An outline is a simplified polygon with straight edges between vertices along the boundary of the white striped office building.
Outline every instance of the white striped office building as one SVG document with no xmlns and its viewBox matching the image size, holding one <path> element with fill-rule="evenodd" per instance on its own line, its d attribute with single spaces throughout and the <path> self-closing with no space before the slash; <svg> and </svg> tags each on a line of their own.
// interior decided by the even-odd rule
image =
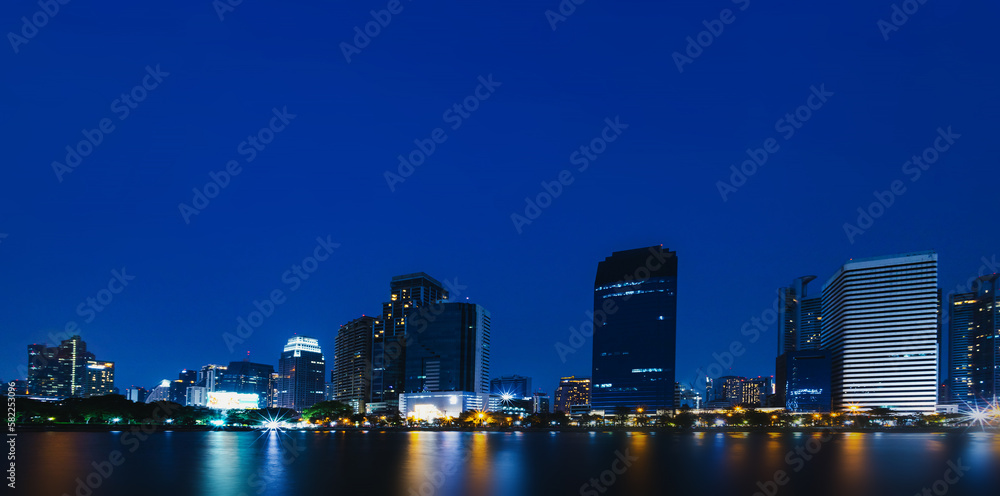
<svg viewBox="0 0 1000 496">
<path fill-rule="evenodd" d="M 833 358 L 832 387 L 833 410 L 845 410 L 855 407 L 862 410 L 875 407 L 887 407 L 898 412 L 915 412 L 934 413 L 937 400 L 940 298 L 937 280 L 937 253 L 929 251 L 916 253 L 853 260 L 844 265 L 829 279 L 823 289 L 822 302 L 823 312 L 821 329 L 823 348 L 830 350 Z"/>
</svg>

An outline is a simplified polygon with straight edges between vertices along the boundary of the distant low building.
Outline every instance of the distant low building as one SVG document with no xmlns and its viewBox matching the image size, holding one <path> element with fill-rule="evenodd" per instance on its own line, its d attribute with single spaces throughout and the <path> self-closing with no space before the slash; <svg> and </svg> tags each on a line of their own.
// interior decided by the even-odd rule
<svg viewBox="0 0 1000 496">
<path fill-rule="evenodd" d="M 489 401 L 489 394 L 460 391 L 449 391 L 445 392 L 415 393 L 404 393 L 399 396 L 400 411 L 404 417 L 430 421 L 435 419 L 448 417 L 457 418 L 464 412 L 474 410 L 485 411 Z"/>
</svg>

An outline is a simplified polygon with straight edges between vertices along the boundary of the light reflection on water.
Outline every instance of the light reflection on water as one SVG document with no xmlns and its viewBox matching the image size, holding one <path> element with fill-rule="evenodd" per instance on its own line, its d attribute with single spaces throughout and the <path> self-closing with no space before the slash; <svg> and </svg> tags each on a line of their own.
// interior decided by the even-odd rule
<svg viewBox="0 0 1000 496">
<path fill-rule="evenodd" d="M 214 431 L 154 433 L 131 454 L 123 445 L 123 433 L 22 433 L 19 438 L 18 481 L 31 494 L 75 494 L 77 487 L 113 449 L 124 453 L 125 461 L 92 495 L 173 494 L 227 496 L 322 494 L 350 492 L 413 496 L 476 495 L 591 494 L 584 491 L 592 481 L 615 481 L 596 494 L 755 494 L 782 470 L 790 479 L 779 487 L 779 494 L 850 495 L 915 494 L 945 475 L 949 461 L 972 467 L 947 494 L 987 495 L 1000 488 L 1000 437 L 991 433 L 910 434 L 728 433 L 500 432 L 370 431 L 365 433 L 336 431 L 271 433 Z"/>
</svg>

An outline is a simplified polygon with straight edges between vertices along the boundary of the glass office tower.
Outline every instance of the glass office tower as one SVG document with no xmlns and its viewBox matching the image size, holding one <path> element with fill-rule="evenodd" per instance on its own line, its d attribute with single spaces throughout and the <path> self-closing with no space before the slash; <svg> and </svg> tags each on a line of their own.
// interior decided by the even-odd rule
<svg viewBox="0 0 1000 496">
<path fill-rule="evenodd" d="M 626 408 L 635 413 L 639 407 L 648 412 L 673 409 L 675 372 L 677 260 L 676 253 L 657 246 L 615 252 L 598 264 L 594 294 L 592 404 L 593 410 L 603 410 L 605 415 L 612 414 L 619 408 Z"/>
<path fill-rule="evenodd" d="M 405 376 L 405 366 L 407 345 L 403 339 L 408 329 L 407 316 L 422 307 L 438 300 L 447 300 L 449 295 L 440 282 L 427 274 L 420 272 L 392 277 L 390 284 L 390 301 L 383 303 L 382 319 L 374 324 L 372 343 L 372 369 L 370 403 L 367 409 L 371 412 L 393 413 L 399 410 L 398 395 L 403 391 Z"/>
<path fill-rule="evenodd" d="M 279 360 L 279 382 L 276 402 L 278 407 L 289 408 L 300 412 L 324 399 L 325 391 L 324 373 L 325 367 L 325 359 L 321 349 L 316 339 L 302 336 L 296 336 L 289 339 L 283 350 Z"/>
<path fill-rule="evenodd" d="M 410 314 L 407 335 L 407 349 L 405 367 L 405 393 L 460 391 L 489 394 L 490 342 L 491 317 L 489 311 L 477 304 L 441 301 L 431 304 L 426 314 Z"/>
</svg>

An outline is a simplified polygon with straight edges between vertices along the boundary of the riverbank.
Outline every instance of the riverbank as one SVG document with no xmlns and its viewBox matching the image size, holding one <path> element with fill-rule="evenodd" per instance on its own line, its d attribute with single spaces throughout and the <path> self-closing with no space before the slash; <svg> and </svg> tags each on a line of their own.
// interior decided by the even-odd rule
<svg viewBox="0 0 1000 496">
<path fill-rule="evenodd" d="M 281 429 L 285 431 L 350 432 L 388 431 L 419 432 L 435 431 L 448 432 L 583 432 L 681 434 L 686 433 L 762 433 L 878 433 L 882 432 L 905 433 L 942 433 L 976 431 L 983 432 L 983 428 L 967 426 L 947 427 L 938 426 L 920 427 L 880 427 L 857 429 L 838 427 L 759 427 L 750 428 L 722 427 L 681 429 L 677 428 L 603 427 L 586 427 L 510 428 L 426 427 L 395 427 L 389 426 L 349 427 L 340 426 L 336 427 L 304 427 Z M 146 430 L 153 429 L 160 432 L 259 431 L 261 428 L 240 426 L 163 425 L 123 424 L 59 424 L 47 425 L 29 424 L 15 426 L 15 432 L 108 432 L 123 431 L 142 428 Z M 1000 429 L 993 427 L 984 430 L 990 433 L 1000 433 Z"/>
</svg>

